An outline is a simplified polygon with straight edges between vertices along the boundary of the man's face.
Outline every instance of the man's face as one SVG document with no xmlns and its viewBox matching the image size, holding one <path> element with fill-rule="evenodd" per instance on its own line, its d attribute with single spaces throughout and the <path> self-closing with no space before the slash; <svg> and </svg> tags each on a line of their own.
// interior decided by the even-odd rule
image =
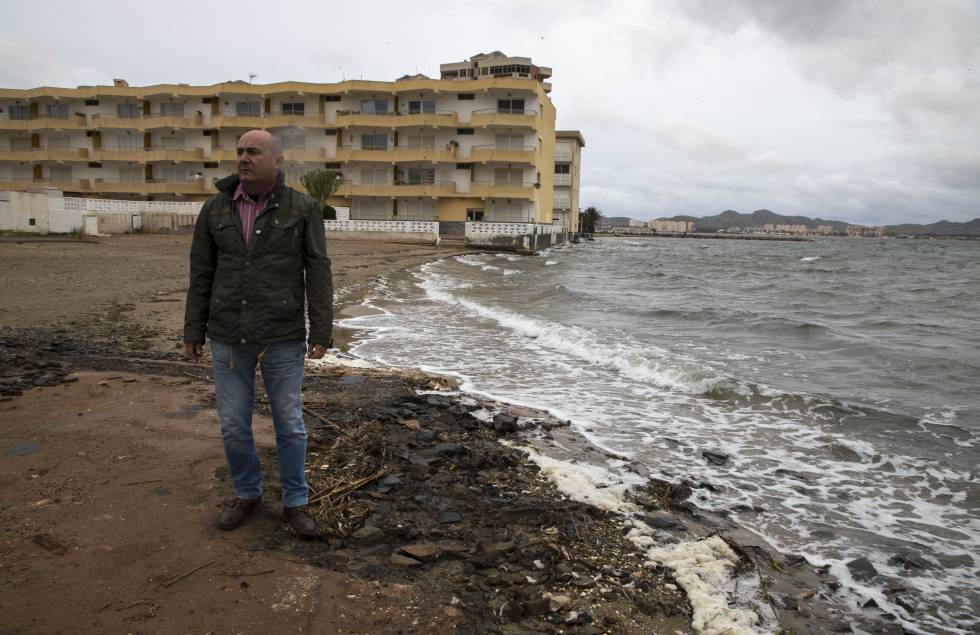
<svg viewBox="0 0 980 635">
<path fill-rule="evenodd" d="M 280 170 L 282 162 L 282 156 L 277 156 L 273 149 L 272 136 L 263 131 L 250 131 L 241 136 L 238 143 L 236 166 L 240 180 L 245 187 L 263 188 L 273 185 Z"/>
</svg>

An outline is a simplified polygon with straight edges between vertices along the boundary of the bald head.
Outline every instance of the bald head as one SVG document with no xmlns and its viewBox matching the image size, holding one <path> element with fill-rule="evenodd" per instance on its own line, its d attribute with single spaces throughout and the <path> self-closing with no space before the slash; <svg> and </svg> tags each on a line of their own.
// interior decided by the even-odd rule
<svg viewBox="0 0 980 635">
<path fill-rule="evenodd" d="M 277 136 L 262 130 L 253 130 L 247 132 L 240 137 L 237 146 L 237 166 L 239 178 L 245 191 L 251 194 L 261 194 L 275 184 L 282 166 L 283 158 L 281 141 Z"/>
</svg>

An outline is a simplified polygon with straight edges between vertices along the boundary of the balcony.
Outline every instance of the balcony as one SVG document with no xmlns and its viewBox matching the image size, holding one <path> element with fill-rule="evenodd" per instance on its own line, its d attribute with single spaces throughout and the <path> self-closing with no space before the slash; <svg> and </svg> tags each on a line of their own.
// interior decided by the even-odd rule
<svg viewBox="0 0 980 635">
<path fill-rule="evenodd" d="M 55 161 L 57 162 L 87 160 L 90 152 L 85 148 L 34 148 L 21 150 L 3 151 L 0 155 L 0 159 L 12 161 L 36 162 L 43 161 Z"/>
<path fill-rule="evenodd" d="M 572 185 L 571 174 L 554 174 L 554 180 L 553 185 L 557 187 L 569 187 Z"/>
<path fill-rule="evenodd" d="M 216 128 L 221 127 L 251 129 L 265 129 L 277 127 L 325 127 L 325 118 L 323 114 L 309 115 L 279 115 L 265 114 L 256 116 L 220 115 L 211 117 L 210 127 Z"/>
<path fill-rule="evenodd" d="M 439 111 L 432 113 L 399 113 L 394 124 L 395 127 L 430 127 L 434 128 L 443 127 L 457 127 L 458 123 L 457 118 L 457 113 L 452 111 Z"/>
<path fill-rule="evenodd" d="M 536 188 L 534 183 L 512 184 L 498 184 L 479 181 L 475 181 L 470 184 L 469 193 L 470 196 L 482 198 L 504 198 L 534 200 L 536 199 Z"/>
<path fill-rule="evenodd" d="M 494 108 L 473 111 L 470 123 L 471 127 L 522 127 L 535 128 L 537 124 L 537 110 L 519 110 Z"/>
<path fill-rule="evenodd" d="M 202 128 L 207 127 L 204 123 L 204 117 L 200 114 L 189 116 L 153 115 L 141 118 L 142 124 L 140 129 L 166 128 L 171 129 L 194 128 Z"/>
<path fill-rule="evenodd" d="M 569 162 L 573 161 L 573 156 L 572 152 L 568 151 L 556 150 L 554 158 L 555 162 Z"/>
<path fill-rule="evenodd" d="M 397 147 L 388 152 L 388 161 L 401 162 L 425 162 L 436 163 L 440 162 L 453 163 L 457 162 L 457 154 L 455 149 L 437 148 L 419 148 Z"/>
<path fill-rule="evenodd" d="M 323 162 L 327 159 L 326 148 L 305 149 L 295 148 L 287 149 L 283 149 L 284 159 L 288 161 L 305 162 Z"/>
<path fill-rule="evenodd" d="M 475 146 L 470 151 L 469 161 L 484 163 L 490 162 L 521 163 L 534 163 L 535 154 L 537 149 L 533 146 L 497 146 L 492 144 Z"/>
<path fill-rule="evenodd" d="M 61 179 L 17 179 L 10 181 L 0 181 L 0 190 L 17 190 L 21 191 L 36 188 L 51 188 L 76 192 L 82 192 L 89 191 L 89 180 L 85 179 L 59 180 Z"/>
<path fill-rule="evenodd" d="M 179 194 L 202 194 L 211 192 L 204 179 L 182 181 L 160 180 L 138 180 L 130 181 L 115 179 L 108 179 L 96 178 L 91 187 L 92 192 L 114 193 L 156 194 L 160 193 Z"/>
<path fill-rule="evenodd" d="M 399 198 L 400 197 L 431 197 L 450 196 L 456 193 L 455 183 L 439 184 L 404 184 L 400 183 L 392 184 L 355 184 L 344 181 L 335 195 L 344 197 L 355 196 L 378 196 Z"/>
<path fill-rule="evenodd" d="M 155 161 L 191 162 L 204 162 L 204 152 L 202 148 L 190 148 L 184 149 L 151 147 L 149 148 L 99 148 L 91 151 L 91 159 L 99 161 L 121 161 L 145 163 Z"/>
<path fill-rule="evenodd" d="M 364 113 L 359 111 L 345 110 L 337 110 L 335 124 L 338 127 L 345 127 L 358 126 L 374 128 L 392 128 L 398 125 L 397 121 L 401 118 L 394 112 L 376 113 Z"/>
<path fill-rule="evenodd" d="M 144 129 L 143 123 L 145 119 L 141 116 L 127 117 L 122 117 L 99 114 L 90 115 L 91 123 L 90 127 L 94 129 L 125 129 L 140 130 Z"/>
<path fill-rule="evenodd" d="M 391 162 L 391 150 L 387 147 L 378 148 L 357 146 L 346 146 L 337 148 L 331 157 L 328 153 L 328 158 L 337 161 L 356 161 L 379 162 Z"/>
<path fill-rule="evenodd" d="M 54 130 L 71 129 L 87 129 L 88 125 L 87 118 L 83 115 L 72 115 L 65 118 L 54 118 L 46 116 L 34 116 L 28 119 L 18 119 L 0 118 L 0 130 L 43 130 L 50 129 Z"/>
</svg>

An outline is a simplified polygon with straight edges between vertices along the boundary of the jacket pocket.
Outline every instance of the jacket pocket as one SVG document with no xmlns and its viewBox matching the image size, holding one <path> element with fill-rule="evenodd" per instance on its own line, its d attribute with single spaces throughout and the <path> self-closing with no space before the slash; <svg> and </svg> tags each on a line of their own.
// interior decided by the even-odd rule
<svg viewBox="0 0 980 635">
<path fill-rule="evenodd" d="M 220 251 L 234 251 L 240 248 L 241 235 L 237 225 L 229 215 L 217 219 L 213 225 L 213 238 Z"/>
<path fill-rule="evenodd" d="M 298 252 L 302 244 L 303 218 L 298 216 L 285 218 L 273 217 L 270 221 L 268 227 L 267 249 L 271 252 L 293 254 Z"/>
</svg>

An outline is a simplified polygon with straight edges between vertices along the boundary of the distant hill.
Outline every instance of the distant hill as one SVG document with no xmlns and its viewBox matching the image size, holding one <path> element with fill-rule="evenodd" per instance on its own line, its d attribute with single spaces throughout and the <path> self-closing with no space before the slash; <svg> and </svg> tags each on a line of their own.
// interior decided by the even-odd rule
<svg viewBox="0 0 980 635">
<path fill-rule="evenodd" d="M 849 222 L 801 216 L 786 216 L 764 209 L 748 213 L 741 213 L 731 210 L 726 210 L 714 216 L 698 217 L 682 215 L 657 220 L 686 221 L 694 222 L 698 231 L 713 231 L 735 227 L 761 227 L 766 224 L 799 224 L 814 228 L 819 225 L 831 225 L 834 232 L 845 233 Z M 900 235 L 971 236 L 980 235 L 980 217 L 966 222 L 941 221 L 926 225 L 918 224 L 885 225 L 886 235 Z"/>
<path fill-rule="evenodd" d="M 717 215 L 698 218 L 693 216 L 680 215 L 660 220 L 683 221 L 693 221 L 698 231 L 714 231 L 720 229 L 728 229 L 734 227 L 761 227 L 767 224 L 788 224 L 795 225 L 800 224 L 814 229 L 819 225 L 831 225 L 835 232 L 846 232 L 848 222 L 833 220 L 826 220 L 818 218 L 812 219 L 802 216 L 786 216 L 762 208 L 749 214 L 740 213 L 732 210 L 726 210 Z"/>
<path fill-rule="evenodd" d="M 966 222 L 954 222 L 943 220 L 928 225 L 916 224 L 906 224 L 885 226 L 887 235 L 924 235 L 947 236 L 953 235 L 964 236 L 980 236 L 980 217 Z"/>
</svg>

